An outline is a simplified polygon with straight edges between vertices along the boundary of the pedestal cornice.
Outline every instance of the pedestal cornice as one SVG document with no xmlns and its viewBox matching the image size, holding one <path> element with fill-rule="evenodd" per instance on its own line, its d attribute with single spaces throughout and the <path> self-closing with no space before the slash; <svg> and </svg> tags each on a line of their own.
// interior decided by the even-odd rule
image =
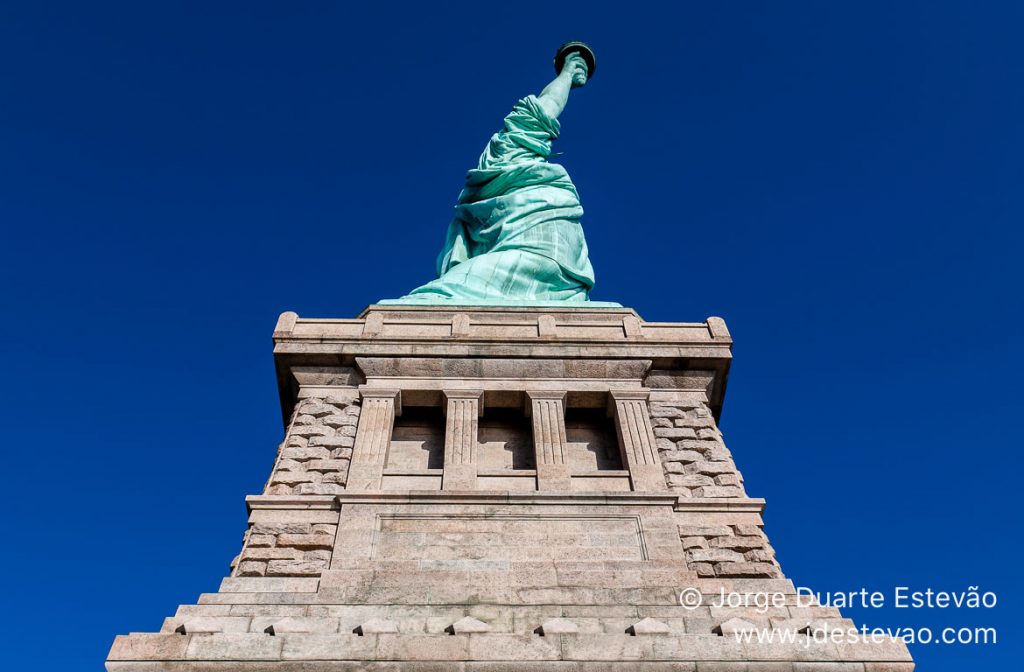
<svg viewBox="0 0 1024 672">
<path fill-rule="evenodd" d="M 659 372 L 650 385 L 656 388 L 667 372 L 681 376 L 696 371 L 708 373 L 708 402 L 716 416 L 720 413 L 731 360 L 732 339 L 722 318 L 712 317 L 697 323 L 644 322 L 633 309 L 576 307 L 389 306 L 370 306 L 354 319 L 302 318 L 291 312 L 282 313 L 274 332 L 274 353 L 283 413 L 288 418 L 298 393 L 296 376 L 318 368 L 325 371 L 349 366 L 358 371 L 357 358 L 380 360 L 384 358 L 418 358 L 422 361 L 454 359 L 505 360 L 570 360 L 583 363 L 596 360 L 644 362 L 643 368 Z"/>
</svg>

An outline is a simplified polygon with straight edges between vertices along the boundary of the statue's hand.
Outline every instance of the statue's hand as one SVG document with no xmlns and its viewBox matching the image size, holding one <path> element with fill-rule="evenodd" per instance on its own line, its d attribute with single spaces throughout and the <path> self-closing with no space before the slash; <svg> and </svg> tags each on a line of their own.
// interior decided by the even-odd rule
<svg viewBox="0 0 1024 672">
<path fill-rule="evenodd" d="M 565 59 L 561 74 L 569 77 L 574 88 L 583 87 L 587 82 L 589 71 L 586 60 L 577 52 L 572 52 Z"/>
</svg>

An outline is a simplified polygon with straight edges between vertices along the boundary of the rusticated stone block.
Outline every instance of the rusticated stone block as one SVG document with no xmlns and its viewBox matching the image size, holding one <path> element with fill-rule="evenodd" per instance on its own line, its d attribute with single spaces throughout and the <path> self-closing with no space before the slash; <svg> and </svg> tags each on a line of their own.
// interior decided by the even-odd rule
<svg viewBox="0 0 1024 672">
<path fill-rule="evenodd" d="M 289 435 L 283 444 L 284 446 L 289 447 L 304 447 L 308 445 L 308 438 L 294 435 Z"/>
<path fill-rule="evenodd" d="M 714 565 L 715 574 L 720 577 L 737 578 L 769 578 L 779 576 L 778 568 L 774 565 L 770 563 L 760 562 L 750 562 L 740 561 L 738 562 L 721 562 Z"/>
<path fill-rule="evenodd" d="M 735 525 L 731 527 L 735 530 L 735 534 L 748 536 L 753 535 L 759 535 L 763 534 L 762 528 L 755 525 Z"/>
<path fill-rule="evenodd" d="M 677 474 L 673 473 L 668 475 L 668 480 L 669 484 L 690 488 L 709 486 L 714 485 L 714 480 L 708 476 L 700 474 Z"/>
<path fill-rule="evenodd" d="M 731 498 L 743 496 L 742 490 L 734 486 L 704 486 L 695 490 L 694 495 L 699 497 L 716 498 Z"/>
<path fill-rule="evenodd" d="M 322 460 L 312 460 L 306 464 L 306 469 L 313 471 L 321 471 L 325 472 L 330 471 L 336 471 L 347 470 L 349 462 L 348 460 L 328 459 L 324 459 Z"/>
<path fill-rule="evenodd" d="M 764 537 L 760 536 L 730 536 L 719 537 L 712 539 L 710 543 L 713 548 L 725 548 L 740 551 L 744 551 L 763 548 L 766 544 Z"/>
<path fill-rule="evenodd" d="M 703 536 L 701 537 L 718 536 L 724 536 L 733 534 L 732 527 L 725 525 L 711 525 L 703 526 L 681 525 L 677 528 L 681 536 L 692 537 Z"/>
<path fill-rule="evenodd" d="M 701 536 L 695 537 L 685 537 L 681 539 L 683 548 L 687 550 L 697 548 L 710 548 L 709 540 Z"/>
<path fill-rule="evenodd" d="M 349 426 L 356 427 L 359 418 L 355 415 L 330 415 L 322 418 L 321 422 L 325 425 L 336 429 L 345 426 Z"/>
<path fill-rule="evenodd" d="M 652 418 L 685 418 L 686 416 L 685 411 L 677 407 L 658 404 L 650 404 L 650 414 Z"/>
<path fill-rule="evenodd" d="M 664 462 L 674 462 L 691 463 L 704 461 L 705 457 L 701 452 L 690 450 L 677 450 L 673 448 L 662 453 L 661 457 Z"/>
<path fill-rule="evenodd" d="M 321 549 L 332 550 L 334 542 L 334 536 L 327 534 L 281 534 L 278 538 L 277 545 L 295 548 L 306 549 Z"/>
<path fill-rule="evenodd" d="M 317 402 L 310 402 L 302 405 L 301 410 L 302 415 L 299 418 L 305 417 L 320 418 L 333 415 L 337 413 L 337 409 L 329 405 Z M 298 418 L 295 420 L 298 422 Z"/>
<path fill-rule="evenodd" d="M 339 494 L 345 491 L 344 486 L 331 483 L 305 483 L 295 486 L 295 494 L 301 494 L 322 495 Z"/>
<path fill-rule="evenodd" d="M 330 456 L 330 451 L 325 447 L 308 447 L 287 447 L 281 451 L 282 458 L 298 460 L 323 459 L 328 459 Z"/>
<path fill-rule="evenodd" d="M 308 446 L 313 447 L 323 447 L 331 449 L 340 448 L 347 448 L 351 449 L 354 445 L 354 435 L 339 435 L 335 436 L 319 436 L 310 438 Z"/>
<path fill-rule="evenodd" d="M 672 439 L 690 439 L 697 438 L 697 434 L 692 428 L 684 427 L 679 427 L 669 428 L 659 427 L 654 429 L 655 435 L 658 437 Z"/>
<path fill-rule="evenodd" d="M 700 562 L 691 562 L 688 566 L 699 575 L 697 576 L 704 578 L 714 577 L 716 575 L 714 565 L 710 563 Z"/>
<path fill-rule="evenodd" d="M 242 560 L 266 560 L 289 559 L 301 559 L 303 551 L 295 548 L 283 548 L 279 547 L 261 548 L 248 547 L 242 554 Z"/>
<path fill-rule="evenodd" d="M 715 484 L 719 486 L 727 486 L 740 487 L 742 483 L 740 476 L 735 473 L 731 474 L 723 474 L 715 477 L 714 480 Z"/>
<path fill-rule="evenodd" d="M 264 576 L 266 573 L 266 562 L 258 561 L 243 561 L 236 567 L 236 574 L 243 577 Z"/>
<path fill-rule="evenodd" d="M 736 469 L 732 463 L 728 462 L 712 462 L 702 461 L 688 466 L 687 471 L 690 473 L 697 473 L 714 476 L 714 475 L 735 473 Z"/>
<path fill-rule="evenodd" d="M 316 481 L 320 478 L 319 474 L 315 472 L 303 471 L 299 472 L 283 471 L 276 471 L 272 478 L 272 483 L 289 485 Z"/>
<path fill-rule="evenodd" d="M 696 549 L 688 552 L 690 560 L 694 562 L 733 563 L 742 563 L 744 560 L 744 556 L 737 552 L 726 549 L 717 548 L 713 549 Z"/>
<path fill-rule="evenodd" d="M 328 427 L 317 425 L 300 425 L 298 424 L 292 427 L 291 434 L 293 436 L 305 437 L 334 435 L 334 430 Z"/>
<path fill-rule="evenodd" d="M 283 535 L 310 534 L 313 529 L 312 524 L 308 523 L 257 523 L 252 526 L 251 531 L 254 534 L 267 535 Z"/>
<path fill-rule="evenodd" d="M 321 574 L 327 567 L 327 562 L 322 560 L 272 560 L 268 562 L 266 573 L 269 576 L 313 576 Z"/>
<path fill-rule="evenodd" d="M 707 460 L 717 462 L 731 460 L 731 456 L 728 450 L 724 445 L 716 443 L 707 443 L 703 453 Z"/>
</svg>

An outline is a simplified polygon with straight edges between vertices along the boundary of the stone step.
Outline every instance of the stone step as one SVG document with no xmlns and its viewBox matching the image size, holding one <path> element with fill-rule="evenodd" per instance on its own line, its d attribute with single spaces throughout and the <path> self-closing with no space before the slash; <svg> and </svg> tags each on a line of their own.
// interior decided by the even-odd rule
<svg viewBox="0 0 1024 672">
<path fill-rule="evenodd" d="M 678 617 L 701 618 L 737 617 L 750 619 L 769 618 L 801 618 L 809 620 L 820 618 L 840 618 L 840 612 L 837 608 L 797 606 L 794 601 L 786 606 L 764 609 L 757 607 L 741 607 L 737 608 L 710 606 L 686 607 L 680 605 L 674 597 L 653 603 L 639 604 L 627 602 L 594 605 L 552 602 L 536 602 L 512 604 L 506 601 L 465 600 L 461 602 L 420 602 L 408 601 L 394 604 L 396 610 L 437 609 L 441 607 L 462 608 L 471 605 L 515 611 L 526 609 L 541 610 L 556 616 L 570 613 L 600 615 L 619 613 L 670 618 Z M 340 599 L 324 594 L 280 593 L 208 593 L 200 595 L 199 604 L 181 607 L 175 616 L 293 616 L 334 614 L 340 611 L 358 610 L 374 614 L 391 603 L 387 601 L 367 602 Z"/>
<path fill-rule="evenodd" d="M 749 665 L 736 670 L 750 670 L 749 664 L 763 661 L 777 663 L 773 670 L 783 669 L 782 662 L 816 663 L 805 670 L 849 670 L 855 667 L 828 667 L 816 662 L 859 661 L 885 662 L 890 666 L 854 666 L 859 670 L 908 670 L 912 667 L 893 667 L 891 663 L 910 663 L 910 656 L 903 641 L 844 643 L 765 643 L 740 641 L 733 637 L 707 634 L 675 634 L 641 635 L 580 633 L 545 637 L 533 634 L 518 635 L 487 632 L 461 635 L 433 634 L 380 634 L 376 635 L 288 633 L 279 635 L 243 633 L 129 635 L 117 637 L 110 653 L 111 670 L 132 670 L 132 666 L 115 664 L 133 661 L 326 661 L 337 660 L 360 661 L 574 661 L 640 661 L 741 662 Z M 321 663 L 317 670 L 332 669 Z M 162 666 L 162 670 L 186 668 Z"/>
<path fill-rule="evenodd" d="M 395 623 L 398 632 L 406 634 L 441 634 L 456 621 L 468 616 L 487 623 L 494 633 L 531 634 L 545 621 L 554 618 L 567 619 L 575 624 L 579 632 L 621 634 L 640 619 L 651 618 L 665 624 L 671 633 L 710 634 L 728 620 L 741 619 L 759 628 L 776 628 L 796 631 L 809 624 L 837 629 L 841 626 L 852 627 L 852 623 L 840 617 L 837 610 L 777 609 L 767 612 L 736 609 L 692 610 L 681 607 L 586 606 L 426 605 L 295 605 L 276 605 L 274 610 L 258 604 L 260 614 L 230 615 L 230 610 L 236 608 L 251 609 L 251 605 L 198 605 L 192 609 L 180 609 L 176 616 L 165 620 L 160 632 L 188 634 L 233 633 L 265 633 L 271 626 L 276 634 L 295 633 L 351 633 L 359 626 L 374 619 Z"/>
</svg>

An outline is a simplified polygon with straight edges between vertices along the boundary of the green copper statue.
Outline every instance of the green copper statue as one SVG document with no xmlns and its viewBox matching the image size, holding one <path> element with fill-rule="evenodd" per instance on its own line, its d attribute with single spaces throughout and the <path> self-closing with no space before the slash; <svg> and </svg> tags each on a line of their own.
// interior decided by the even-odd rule
<svg viewBox="0 0 1024 672">
<path fill-rule="evenodd" d="M 519 101 L 504 121 L 504 129 L 493 135 L 474 169 L 469 171 L 447 232 L 445 244 L 437 262 L 438 278 L 416 289 L 401 299 L 381 303 L 416 304 L 483 305 L 552 304 L 589 302 L 588 294 L 595 281 L 580 220 L 583 212 L 575 186 L 562 166 L 546 161 L 561 127 L 557 119 L 565 107 L 571 89 L 585 85 L 596 64 L 592 51 L 581 42 L 563 44 L 555 58 L 557 77 L 537 96 L 531 95 Z"/>
</svg>

